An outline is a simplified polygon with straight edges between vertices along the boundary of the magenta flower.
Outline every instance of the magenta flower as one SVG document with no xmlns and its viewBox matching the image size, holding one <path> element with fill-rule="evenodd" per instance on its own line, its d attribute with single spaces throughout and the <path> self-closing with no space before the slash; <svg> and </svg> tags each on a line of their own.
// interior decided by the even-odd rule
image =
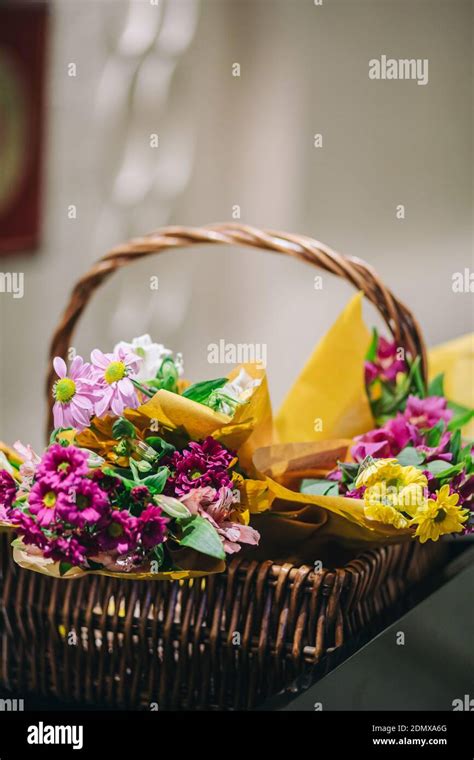
<svg viewBox="0 0 474 760">
<path fill-rule="evenodd" d="M 35 483 L 30 492 L 29 497 L 29 510 L 35 517 L 40 526 L 49 526 L 56 518 L 56 509 L 59 503 L 65 498 L 65 494 L 55 489 L 45 480 L 40 480 Z"/>
<path fill-rule="evenodd" d="M 375 379 L 379 378 L 383 381 L 393 383 L 396 379 L 397 373 L 403 373 L 407 371 L 407 365 L 404 359 L 398 359 L 398 348 L 395 342 L 386 340 L 384 337 L 380 336 L 378 341 L 377 354 L 374 362 L 365 361 L 365 380 L 367 385 L 370 385 Z"/>
<path fill-rule="evenodd" d="M 43 549 L 43 554 L 46 558 L 50 558 L 56 562 L 66 562 L 76 566 L 84 566 L 87 562 L 87 548 L 81 543 L 79 539 L 73 536 L 65 537 L 61 535 L 56 538 L 49 540 Z"/>
<path fill-rule="evenodd" d="M 448 422 L 451 419 L 453 412 L 446 407 L 447 402 L 444 397 L 433 396 L 422 399 L 414 396 L 409 396 L 404 414 L 405 419 L 418 428 L 429 428 L 433 427 L 440 421 Z"/>
<path fill-rule="evenodd" d="M 57 516 L 66 523 L 73 525 L 79 528 L 83 528 L 88 525 L 93 525 L 103 520 L 108 512 L 109 506 L 109 500 L 106 493 L 92 480 L 82 477 L 71 481 L 68 485 L 68 491 L 60 501 L 57 506 L 56 511 Z"/>
<path fill-rule="evenodd" d="M 16 497 L 17 489 L 16 483 L 12 476 L 5 470 L 0 470 L 0 508 L 3 508 L 5 512 L 3 519 L 7 516 L 10 509 Z"/>
<path fill-rule="evenodd" d="M 55 357 L 53 365 L 59 379 L 55 383 L 53 387 L 53 394 L 55 401 L 53 408 L 54 427 L 73 427 L 80 431 L 88 426 L 94 409 L 94 390 L 90 378 L 90 365 L 84 362 L 80 356 L 76 356 L 72 362 L 68 375 L 66 363 L 61 357 Z"/>
<path fill-rule="evenodd" d="M 136 549 L 138 541 L 138 519 L 132 516 L 126 511 L 114 510 L 111 514 L 111 518 L 106 527 L 97 535 L 97 543 L 100 550 L 107 551 L 113 550 L 120 554 L 124 554 Z"/>
<path fill-rule="evenodd" d="M 142 546 L 146 549 L 151 549 L 157 545 L 163 543 L 166 532 L 166 526 L 168 519 L 164 517 L 161 509 L 153 504 L 149 504 L 138 519 L 138 530 Z"/>
<path fill-rule="evenodd" d="M 97 417 L 102 417 L 108 412 L 112 412 L 115 416 L 120 416 L 126 408 L 136 408 L 139 404 L 138 396 L 132 381 L 136 376 L 142 360 L 137 355 L 119 346 L 111 353 L 105 354 L 96 348 L 91 354 L 92 368 L 92 374 L 98 399 L 95 404 L 95 413 Z"/>
<path fill-rule="evenodd" d="M 438 444 L 436 447 L 430 447 L 424 444 L 417 445 L 417 450 L 425 454 L 425 461 L 428 462 L 435 460 L 443 460 L 449 463 L 452 461 L 453 456 L 451 452 L 449 452 L 449 448 L 451 441 L 451 435 L 449 431 L 445 431 L 442 435 Z"/>
<path fill-rule="evenodd" d="M 171 495 L 183 495 L 194 489 L 209 486 L 215 489 L 223 487 L 231 487 L 232 481 L 228 471 L 231 463 L 235 456 L 209 435 L 201 444 L 194 442 L 190 442 L 187 448 L 180 451 L 175 451 L 168 461 L 171 473 L 166 485 L 166 494 Z"/>
<path fill-rule="evenodd" d="M 383 427 L 372 430 L 355 438 L 356 444 L 351 450 L 351 454 L 354 460 L 361 463 L 366 456 L 371 456 L 379 458 L 386 458 L 396 456 L 404 448 L 408 445 L 418 446 L 422 441 L 422 437 L 415 425 L 411 424 L 403 415 L 397 413 L 397 416 L 387 422 Z"/>
<path fill-rule="evenodd" d="M 69 446 L 65 447 L 59 444 L 52 444 L 45 453 L 37 469 L 36 473 L 39 480 L 45 480 L 52 488 L 58 490 L 61 486 L 65 487 L 79 476 L 87 475 L 88 470 L 87 461 L 88 456 L 86 452 L 74 446 Z"/>
<path fill-rule="evenodd" d="M 14 521 L 16 526 L 16 530 L 22 537 L 23 542 L 28 545 L 32 545 L 43 549 L 47 544 L 47 538 L 34 518 L 19 509 L 15 511 Z"/>
</svg>

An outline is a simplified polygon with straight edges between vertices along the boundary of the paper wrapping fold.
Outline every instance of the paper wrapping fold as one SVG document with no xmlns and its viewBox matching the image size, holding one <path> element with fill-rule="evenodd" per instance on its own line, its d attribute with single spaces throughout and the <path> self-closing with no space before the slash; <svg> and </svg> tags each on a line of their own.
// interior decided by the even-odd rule
<svg viewBox="0 0 474 760">
<path fill-rule="evenodd" d="M 279 444 L 259 450 L 254 454 L 254 462 L 266 484 L 265 498 L 268 511 L 252 516 L 252 524 L 261 534 L 260 546 L 251 554 L 246 552 L 249 559 L 270 559 L 277 562 L 291 562 L 295 564 L 311 564 L 317 559 L 332 565 L 338 559 L 345 562 L 352 553 L 379 545 L 410 540 L 412 533 L 408 530 L 400 530 L 365 518 L 363 501 L 341 496 L 326 496 L 301 493 L 296 490 L 302 477 L 323 477 L 336 466 L 338 460 L 346 460 L 351 440 L 340 440 L 299 444 Z"/>
<path fill-rule="evenodd" d="M 271 404 L 265 371 L 256 364 L 246 364 L 233 370 L 229 375 L 229 380 L 233 380 L 242 368 L 254 379 L 261 380 L 249 399 L 238 407 L 232 417 L 212 410 L 206 406 L 174 393 L 164 390 L 158 391 L 154 396 L 135 411 L 127 411 L 126 416 L 140 428 L 148 427 L 152 419 L 169 430 L 183 429 L 192 440 L 201 440 L 211 435 L 228 448 L 237 451 L 240 464 L 248 474 L 252 476 L 252 454 L 258 447 L 270 444 L 273 439 L 273 424 Z"/>
<path fill-rule="evenodd" d="M 208 558 L 209 569 L 185 569 L 166 572 L 113 572 L 105 569 L 86 571 L 74 566 L 61 576 L 59 563 L 39 555 L 32 555 L 27 552 L 18 538 L 13 542 L 13 559 L 20 567 L 46 575 L 53 578 L 67 579 L 76 579 L 85 577 L 92 574 L 128 580 L 162 581 L 167 580 L 184 580 L 203 577 L 213 574 L 223 572 L 225 568 L 225 562 Z M 197 553 L 192 550 L 184 549 L 178 552 L 181 565 L 188 563 L 194 567 L 202 566 L 202 555 L 196 558 Z"/>
</svg>

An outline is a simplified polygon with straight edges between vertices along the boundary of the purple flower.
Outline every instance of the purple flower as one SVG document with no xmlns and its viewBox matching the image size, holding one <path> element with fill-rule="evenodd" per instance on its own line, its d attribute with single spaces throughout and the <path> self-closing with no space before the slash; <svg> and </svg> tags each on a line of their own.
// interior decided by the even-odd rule
<svg viewBox="0 0 474 760">
<path fill-rule="evenodd" d="M 147 486 L 143 485 L 139 485 L 132 488 L 130 492 L 130 496 L 134 502 L 142 502 L 150 498 L 150 492 Z"/>
<path fill-rule="evenodd" d="M 409 444 L 416 446 L 420 444 L 422 440 L 421 435 L 415 425 L 411 424 L 400 412 L 397 416 L 387 422 L 383 427 L 372 430 L 355 438 L 356 444 L 351 450 L 351 455 L 355 461 L 360 462 L 367 456 L 373 456 L 379 458 L 387 458 L 396 456 L 404 448 Z"/>
<path fill-rule="evenodd" d="M 106 493 L 94 481 L 87 478 L 78 478 L 70 483 L 68 491 L 59 502 L 56 511 L 57 516 L 65 522 L 80 528 L 82 528 L 87 525 L 93 525 L 103 520 L 108 511 L 109 505 L 109 501 Z"/>
<path fill-rule="evenodd" d="M 404 359 L 398 359 L 398 347 L 395 342 L 386 340 L 384 337 L 380 336 L 378 341 L 376 359 L 372 362 L 365 361 L 365 381 L 368 386 L 376 379 L 379 378 L 383 381 L 393 383 L 396 379 L 397 373 L 403 373 L 407 371 L 407 365 Z"/>
<path fill-rule="evenodd" d="M 73 446 L 64 447 L 59 444 L 53 444 L 48 449 L 42 459 L 37 469 L 37 479 L 45 481 L 56 490 L 62 487 L 66 487 L 75 477 L 79 476 L 86 475 L 88 471 L 87 462 L 87 453 Z"/>
<path fill-rule="evenodd" d="M 54 357 L 53 365 L 59 379 L 55 383 L 53 387 L 53 394 L 55 401 L 53 408 L 54 423 L 55 427 L 74 427 L 80 431 L 88 426 L 93 413 L 94 391 L 90 376 L 90 365 L 84 362 L 80 356 L 76 356 L 72 362 L 68 374 L 66 364 L 62 358 Z"/>
<path fill-rule="evenodd" d="M 6 517 L 16 497 L 17 489 L 16 483 L 12 476 L 5 470 L 0 470 L 0 505 L 5 511 L 5 517 Z"/>
<path fill-rule="evenodd" d="M 119 346 L 111 353 L 105 354 L 96 348 L 91 354 L 92 368 L 92 375 L 95 382 L 95 389 L 98 399 L 95 404 L 95 413 L 97 417 L 103 417 L 108 411 L 117 416 L 122 414 L 125 408 L 136 408 L 139 404 L 138 397 L 132 380 L 137 374 L 142 360 L 137 355 Z"/>
<path fill-rule="evenodd" d="M 22 511 L 16 509 L 14 520 L 16 526 L 16 530 L 22 537 L 23 542 L 28 545 L 33 545 L 42 549 L 48 544 L 47 538 L 34 518 Z"/>
<path fill-rule="evenodd" d="M 417 446 L 417 450 L 425 454 L 425 461 L 428 462 L 435 460 L 443 460 L 447 462 L 451 462 L 453 457 L 452 453 L 448 451 L 451 441 L 451 435 L 449 431 L 445 431 L 442 435 L 438 444 L 436 447 L 430 447 L 424 444 L 424 443 Z"/>
<path fill-rule="evenodd" d="M 168 521 L 163 515 L 162 511 L 159 507 L 149 504 L 138 519 L 138 529 L 142 545 L 146 549 L 151 549 L 157 545 L 163 543 L 166 532 L 166 525 Z"/>
<path fill-rule="evenodd" d="M 231 487 L 232 481 L 228 471 L 231 463 L 236 457 L 213 438 L 209 436 L 201 444 L 196 442 L 189 443 L 188 447 L 180 452 L 176 450 L 168 460 L 171 473 L 167 482 L 165 492 L 169 495 L 183 495 L 194 489 L 209 486 L 217 490 L 223 487 Z"/>
<path fill-rule="evenodd" d="M 446 407 L 447 402 L 444 397 L 433 396 L 422 399 L 414 396 L 409 396 L 404 414 L 405 419 L 418 428 L 432 428 L 440 421 L 448 422 L 451 419 L 453 412 Z"/>
<path fill-rule="evenodd" d="M 126 511 L 113 510 L 111 514 L 111 519 L 97 537 L 97 543 L 100 550 L 106 551 L 115 550 L 119 554 L 123 554 L 136 549 L 138 541 L 138 519 L 132 516 Z"/>
<path fill-rule="evenodd" d="M 38 480 L 32 488 L 29 495 L 29 509 L 31 514 L 35 516 L 40 526 L 49 526 L 56 518 L 56 509 L 59 503 L 65 498 L 65 494 L 55 489 L 45 480 Z"/>
<path fill-rule="evenodd" d="M 79 539 L 73 536 L 66 537 L 59 536 L 47 542 L 43 549 L 43 553 L 46 558 L 50 558 L 57 562 L 66 562 L 76 566 L 82 566 L 86 564 L 87 560 L 87 548 L 81 543 Z"/>
</svg>

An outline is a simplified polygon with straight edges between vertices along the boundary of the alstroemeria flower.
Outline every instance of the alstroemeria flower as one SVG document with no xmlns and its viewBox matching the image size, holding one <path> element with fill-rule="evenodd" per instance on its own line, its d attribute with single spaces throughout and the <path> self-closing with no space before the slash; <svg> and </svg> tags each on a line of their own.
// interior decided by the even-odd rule
<svg viewBox="0 0 474 760">
<path fill-rule="evenodd" d="M 446 398 L 442 397 L 434 396 L 427 397 L 422 399 L 414 396 L 409 396 L 405 410 L 404 417 L 412 424 L 419 428 L 431 428 L 441 421 L 448 422 L 451 418 L 453 414 L 452 410 L 448 409 Z"/>
<path fill-rule="evenodd" d="M 59 379 L 53 385 L 53 395 L 55 402 L 53 408 L 54 427 L 74 427 L 78 430 L 82 430 L 89 425 L 93 412 L 94 392 L 90 377 L 90 365 L 84 362 L 80 356 L 76 356 L 72 362 L 68 373 L 66 364 L 61 357 L 54 357 L 53 365 Z"/>
<path fill-rule="evenodd" d="M 387 422 L 383 427 L 372 430 L 355 438 L 356 444 L 351 450 L 351 454 L 355 461 L 360 462 L 368 455 L 381 458 L 394 457 L 404 448 L 408 445 L 418 446 L 422 442 L 422 437 L 416 426 L 399 413 L 397 416 Z"/>
<path fill-rule="evenodd" d="M 365 380 L 367 385 L 370 385 L 375 379 L 379 378 L 386 382 L 395 382 L 398 373 L 403 373 L 407 371 L 407 365 L 404 359 L 398 358 L 398 347 L 395 342 L 386 340 L 383 336 L 379 336 L 376 359 L 373 362 L 365 361 Z"/>
<path fill-rule="evenodd" d="M 192 514 L 198 514 L 208 520 L 214 527 L 221 538 L 225 553 L 232 554 L 241 550 L 240 544 L 258 545 L 261 535 L 252 527 L 231 519 L 234 515 L 236 508 L 236 498 L 231 488 L 223 487 L 218 490 L 211 487 L 202 487 L 189 491 L 181 500 Z"/>
<path fill-rule="evenodd" d="M 95 389 L 98 399 L 95 404 L 95 413 L 97 417 L 103 417 L 108 411 L 119 417 L 126 408 L 137 408 L 139 404 L 138 396 L 131 379 L 136 379 L 141 360 L 137 355 L 120 347 L 113 352 L 105 354 L 97 348 L 91 352 L 92 370 L 92 376 L 95 381 Z"/>
</svg>

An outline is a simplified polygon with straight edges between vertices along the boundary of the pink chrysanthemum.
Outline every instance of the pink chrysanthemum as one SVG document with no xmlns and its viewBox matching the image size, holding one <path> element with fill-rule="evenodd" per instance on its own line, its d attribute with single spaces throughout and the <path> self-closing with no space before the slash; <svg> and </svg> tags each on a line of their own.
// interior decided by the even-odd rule
<svg viewBox="0 0 474 760">
<path fill-rule="evenodd" d="M 68 374 L 66 364 L 61 357 L 55 357 L 53 365 L 59 379 L 54 383 L 53 394 L 55 401 L 53 408 L 54 427 L 73 427 L 80 431 L 88 426 L 94 410 L 94 389 L 90 377 L 90 365 L 84 362 L 80 356 L 76 356 L 72 362 Z"/>
<path fill-rule="evenodd" d="M 86 452 L 74 446 L 69 446 L 65 447 L 59 444 L 52 444 L 45 453 L 36 471 L 37 479 L 46 481 L 54 489 L 67 486 L 75 477 L 86 475 L 88 471 Z"/>
<path fill-rule="evenodd" d="M 159 507 L 149 504 L 138 519 L 138 528 L 142 546 L 146 549 L 151 549 L 159 544 L 163 543 L 166 531 L 167 518 L 163 517 L 162 511 Z"/>
<path fill-rule="evenodd" d="M 105 354 L 96 348 L 91 354 L 92 372 L 98 397 L 95 403 L 95 413 L 97 417 L 102 417 L 108 412 L 112 412 L 115 416 L 120 416 L 126 408 L 136 408 L 139 403 L 136 391 L 132 382 L 136 375 L 142 360 L 135 354 L 118 346 L 113 353 Z"/>
<path fill-rule="evenodd" d="M 82 566 L 86 564 L 87 560 L 87 547 L 82 544 L 79 539 L 73 536 L 66 537 L 59 536 L 47 542 L 43 549 L 43 553 L 46 558 L 50 558 L 56 562 L 66 562 L 76 566 Z"/>
<path fill-rule="evenodd" d="M 56 509 L 57 516 L 66 523 L 73 525 L 79 528 L 83 528 L 88 525 L 92 526 L 103 520 L 109 509 L 109 501 L 106 493 L 92 480 L 83 477 L 70 481 L 67 494 L 60 500 Z"/>
<path fill-rule="evenodd" d="M 97 544 L 99 549 L 105 551 L 115 551 L 119 554 L 124 554 L 136 549 L 138 541 L 138 519 L 132 516 L 126 511 L 114 510 L 111 514 L 111 518 L 104 530 L 97 536 Z"/>
<path fill-rule="evenodd" d="M 32 515 L 34 515 L 39 525 L 44 526 L 50 525 L 56 519 L 56 511 L 58 504 L 65 498 L 64 494 L 52 488 L 50 484 L 46 481 L 40 479 L 32 488 L 29 495 L 29 509 Z"/>
<path fill-rule="evenodd" d="M 5 470 L 0 470 L 0 507 L 2 507 L 8 511 L 16 497 L 17 489 L 17 484 L 11 475 Z"/>
</svg>

